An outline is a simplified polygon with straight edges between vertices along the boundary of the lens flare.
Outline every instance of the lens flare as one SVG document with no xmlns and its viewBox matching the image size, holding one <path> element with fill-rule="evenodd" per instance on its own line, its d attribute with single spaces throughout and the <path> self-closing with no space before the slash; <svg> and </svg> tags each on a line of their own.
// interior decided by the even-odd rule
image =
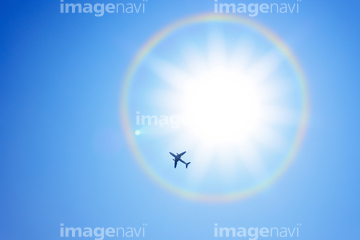
<svg viewBox="0 0 360 240">
<path fill-rule="evenodd" d="M 146 174 L 157 183 L 171 192 L 189 199 L 208 202 L 217 202 L 237 200 L 250 196 L 259 192 L 274 183 L 289 167 L 299 149 L 304 136 L 309 114 L 309 98 L 304 74 L 296 57 L 280 38 L 268 29 L 254 21 L 236 16 L 215 14 L 202 14 L 180 20 L 171 24 L 153 36 L 140 50 L 135 56 L 126 73 L 122 84 L 120 105 L 121 121 L 126 138 L 134 157 Z M 296 77 L 298 91 L 301 93 L 301 111 L 291 146 L 286 151 L 286 156 L 274 172 L 259 184 L 236 191 L 213 193 L 208 193 L 180 187 L 166 180 L 151 167 L 147 159 L 143 154 L 135 137 L 141 134 L 140 130 L 133 131 L 129 114 L 129 95 L 131 84 L 145 58 L 161 43 L 173 34 L 196 24 L 227 23 L 244 26 L 256 32 L 272 44 L 283 56 L 290 65 Z M 193 135 L 207 147 L 223 145 L 223 147 L 242 141 L 244 145 L 259 129 L 262 124 L 262 119 L 266 119 L 264 114 L 269 110 L 264 102 L 264 93 L 254 82 L 254 77 L 259 79 L 270 70 L 265 68 L 270 64 L 260 64 L 264 65 L 262 73 L 254 71 L 254 75 L 249 75 L 231 67 L 223 68 L 223 66 L 213 67 L 204 71 L 198 71 L 195 75 L 196 81 L 189 81 L 180 87 L 186 89 L 182 101 L 182 114 L 188 118 L 197 119 L 189 124 L 188 129 Z M 205 85 L 207 90 L 201 92 L 201 99 L 199 99 L 199 92 Z M 220 98 L 214 98 L 214 94 L 223 93 Z M 222 124 L 226 115 L 227 124 Z M 221 54 L 217 54 L 215 58 L 221 58 Z M 257 162 L 253 162 L 251 166 L 257 166 Z M 220 85 L 218 79 L 223 79 Z M 214 117 L 213 111 L 217 113 Z M 210 108 L 203 106 L 212 106 Z"/>
</svg>

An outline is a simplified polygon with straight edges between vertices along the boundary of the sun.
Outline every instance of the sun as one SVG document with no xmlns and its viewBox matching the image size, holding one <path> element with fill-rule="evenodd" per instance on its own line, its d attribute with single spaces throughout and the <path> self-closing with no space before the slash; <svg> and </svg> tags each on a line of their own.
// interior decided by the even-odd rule
<svg viewBox="0 0 360 240">
<path fill-rule="evenodd" d="M 185 59 L 195 58 L 198 62 L 186 61 L 182 69 L 170 63 L 158 59 L 154 72 L 166 83 L 174 84 L 177 88 L 166 89 L 158 95 L 163 96 L 171 96 L 172 102 L 171 106 L 176 109 L 185 121 L 183 135 L 188 136 L 199 144 L 205 147 L 217 148 L 230 147 L 247 143 L 264 138 L 263 133 L 268 133 L 271 127 L 281 122 L 283 117 L 290 114 L 286 107 L 281 107 L 276 100 L 282 98 L 277 81 L 274 81 L 274 74 L 281 61 L 276 53 L 271 52 L 259 57 L 256 61 L 249 63 L 248 56 L 241 54 L 243 50 L 237 50 L 232 54 L 225 50 L 224 39 L 219 33 L 209 40 L 206 57 L 196 56 L 185 56 Z M 158 102 L 168 102 L 169 100 L 163 99 Z M 241 57 L 235 55 L 239 53 Z"/>
<path fill-rule="evenodd" d="M 215 146 L 232 144 L 239 142 L 247 141 L 259 130 L 261 130 L 262 125 L 265 120 L 264 115 L 265 103 L 261 101 L 263 95 L 260 88 L 253 82 L 251 77 L 229 68 L 223 66 L 221 67 L 209 68 L 208 70 L 194 76 L 186 85 L 185 90 L 182 94 L 180 105 L 182 110 L 182 115 L 190 121 L 187 122 L 188 132 L 203 143 L 210 144 Z"/>
</svg>

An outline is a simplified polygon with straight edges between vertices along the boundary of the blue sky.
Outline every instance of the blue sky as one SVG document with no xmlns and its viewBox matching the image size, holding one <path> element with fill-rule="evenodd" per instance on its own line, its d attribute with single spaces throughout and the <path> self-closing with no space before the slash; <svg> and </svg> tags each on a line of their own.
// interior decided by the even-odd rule
<svg viewBox="0 0 360 240">
<path fill-rule="evenodd" d="M 355 228 L 359 225 L 359 161 L 360 119 L 358 103 L 360 91 L 359 76 L 360 62 L 358 1 L 302 1 L 300 14 L 261 14 L 253 19 L 279 35 L 295 54 L 306 73 L 311 105 L 309 123 L 304 141 L 291 167 L 279 180 L 265 190 L 249 198 L 233 202 L 212 204 L 188 200 L 168 192 L 149 178 L 137 164 L 125 138 L 119 115 L 120 90 L 124 73 L 138 50 L 152 35 L 173 21 L 196 14 L 212 11 L 212 1 L 148 1 L 146 13 L 137 15 L 108 14 L 100 18 L 84 14 L 59 14 L 59 1 L 37 1 L 2 2 L 1 12 L 0 63 L 0 157 L 1 161 L 0 188 L 0 232 L 3 239 L 61 239 L 59 233 L 60 223 L 75 227 L 139 227 L 146 222 L 146 239 L 212 239 L 214 223 L 230 227 L 292 227 L 301 222 L 300 239 L 356 239 L 359 235 Z M 171 157 L 169 171 L 173 171 Z"/>
</svg>

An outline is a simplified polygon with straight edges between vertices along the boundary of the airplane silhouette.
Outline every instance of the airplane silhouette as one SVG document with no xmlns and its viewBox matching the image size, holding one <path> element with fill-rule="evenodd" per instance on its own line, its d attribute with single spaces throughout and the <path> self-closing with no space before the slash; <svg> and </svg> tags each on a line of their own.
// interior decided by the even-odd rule
<svg viewBox="0 0 360 240">
<path fill-rule="evenodd" d="M 178 161 L 179 161 L 185 164 L 187 169 L 188 167 L 188 166 L 191 162 L 186 163 L 186 162 L 181 159 L 181 158 L 186 152 L 186 151 L 184 152 L 179 154 L 177 153 L 176 155 L 171 152 L 168 152 L 175 158 L 173 159 L 174 163 L 174 168 L 178 167 L 177 166 Z"/>
</svg>

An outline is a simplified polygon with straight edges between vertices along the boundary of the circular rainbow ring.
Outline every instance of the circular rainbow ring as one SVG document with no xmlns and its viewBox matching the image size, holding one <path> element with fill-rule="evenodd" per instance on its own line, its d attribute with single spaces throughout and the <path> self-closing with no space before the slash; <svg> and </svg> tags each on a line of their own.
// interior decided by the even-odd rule
<svg viewBox="0 0 360 240">
<path fill-rule="evenodd" d="M 121 92 L 120 112 L 123 130 L 132 153 L 134 157 L 141 167 L 156 183 L 173 193 L 189 199 L 205 202 L 219 202 L 239 200 L 254 195 L 272 184 L 281 177 L 291 164 L 304 138 L 306 128 L 309 116 L 309 99 L 305 75 L 296 57 L 281 39 L 267 28 L 251 20 L 241 17 L 231 15 L 213 14 L 201 14 L 182 19 L 167 26 L 156 34 L 144 45 L 140 49 L 131 63 L 124 77 Z M 128 93 L 133 77 L 136 72 L 138 67 L 153 48 L 165 39 L 169 35 L 177 30 L 187 26 L 206 22 L 225 22 L 234 23 L 247 26 L 257 31 L 263 35 L 278 48 L 291 64 L 298 78 L 298 84 L 302 94 L 302 103 L 301 116 L 296 136 L 292 145 L 281 167 L 268 179 L 262 183 L 254 187 L 237 192 L 222 194 L 205 194 L 181 189 L 167 182 L 160 177 L 153 171 L 146 161 L 137 144 L 132 131 L 128 113 Z"/>
</svg>

